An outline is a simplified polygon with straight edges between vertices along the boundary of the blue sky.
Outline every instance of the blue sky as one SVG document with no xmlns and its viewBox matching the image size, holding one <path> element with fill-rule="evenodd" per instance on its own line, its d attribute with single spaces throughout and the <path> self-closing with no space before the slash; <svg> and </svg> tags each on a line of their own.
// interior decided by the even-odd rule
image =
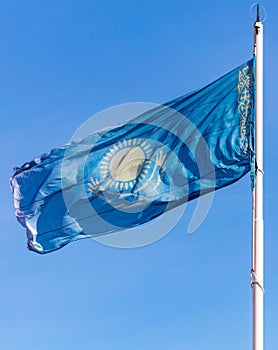
<svg viewBox="0 0 278 350">
<path fill-rule="evenodd" d="M 26 250 L 25 230 L 16 222 L 8 180 L 15 165 L 19 166 L 38 155 L 67 142 L 79 126 L 95 113 L 109 107 L 123 103 L 138 101 L 161 103 L 205 85 L 252 57 L 253 29 L 249 14 L 250 1 L 200 1 L 196 2 L 176 1 L 50 1 L 15 1 L 0 4 L 1 61 L 0 109 L 2 126 L 0 130 L 1 154 L 0 208 L 1 238 L 0 268 L 2 279 L 0 305 L 0 346 L 7 350 L 92 349 L 105 350 L 116 349 L 151 350 L 251 349 L 251 292 L 249 281 L 251 257 L 251 194 L 249 177 L 216 193 L 209 215 L 198 231 L 190 236 L 186 231 L 194 206 L 192 201 L 179 223 L 166 237 L 147 247 L 129 250 L 110 248 L 90 240 L 86 240 L 71 244 L 57 252 L 42 257 Z M 269 15 L 265 24 L 265 287 L 265 345 L 268 350 L 277 349 L 278 283 L 276 273 L 278 240 L 276 236 L 277 199 L 275 184 L 277 170 L 277 123 L 276 119 L 278 10 L 278 2 L 263 1 Z"/>
</svg>

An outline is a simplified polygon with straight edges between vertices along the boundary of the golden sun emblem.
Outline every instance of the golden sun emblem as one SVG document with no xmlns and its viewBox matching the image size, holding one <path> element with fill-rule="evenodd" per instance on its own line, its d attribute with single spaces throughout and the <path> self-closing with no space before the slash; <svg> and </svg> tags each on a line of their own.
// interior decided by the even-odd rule
<svg viewBox="0 0 278 350">
<path fill-rule="evenodd" d="M 104 156 L 100 163 L 100 174 L 98 178 L 90 177 L 90 181 L 88 184 L 88 191 L 102 197 L 101 192 L 105 191 L 105 193 L 110 194 L 121 191 L 120 197 L 130 196 L 130 189 L 134 195 L 140 193 L 138 198 L 142 200 L 144 196 L 140 192 L 148 187 L 149 194 L 150 193 L 155 190 L 161 182 L 161 178 L 159 169 L 164 169 L 166 156 L 161 149 L 157 152 L 154 146 L 150 144 L 147 140 L 138 138 L 120 141 L 112 146 Z M 114 197 L 110 200 L 114 202 Z M 106 201 L 110 199 L 105 197 Z"/>
<path fill-rule="evenodd" d="M 111 190 L 128 190 L 133 188 L 137 184 L 143 181 L 147 177 L 151 167 L 149 159 L 150 159 L 152 153 L 151 146 L 146 140 L 138 139 L 133 139 L 131 140 L 124 140 L 117 143 L 110 148 L 103 158 L 100 164 L 100 172 L 102 183 Z M 91 179 L 91 184 L 89 184 L 90 190 L 93 191 L 96 187 L 100 187 L 99 181 L 95 179 Z"/>
</svg>

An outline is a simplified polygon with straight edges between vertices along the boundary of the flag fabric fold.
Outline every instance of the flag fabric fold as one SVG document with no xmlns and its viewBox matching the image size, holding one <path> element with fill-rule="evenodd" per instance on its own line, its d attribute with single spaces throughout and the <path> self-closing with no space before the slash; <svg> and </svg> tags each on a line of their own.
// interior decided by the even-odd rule
<svg viewBox="0 0 278 350">
<path fill-rule="evenodd" d="M 94 133 L 78 142 L 73 142 L 42 155 L 16 169 L 10 181 L 13 193 L 17 220 L 26 228 L 29 249 L 42 254 L 56 250 L 75 240 L 107 234 L 146 223 L 180 204 L 236 182 L 251 170 L 251 177 L 254 182 L 255 170 L 254 137 L 254 70 L 255 61 L 252 59 L 204 88 L 180 97 L 150 110 L 124 124 Z"/>
</svg>

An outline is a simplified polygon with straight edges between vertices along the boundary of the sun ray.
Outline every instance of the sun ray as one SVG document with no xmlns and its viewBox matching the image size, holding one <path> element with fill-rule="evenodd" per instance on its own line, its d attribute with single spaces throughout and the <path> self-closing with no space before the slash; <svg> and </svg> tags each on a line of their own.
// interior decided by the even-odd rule
<svg viewBox="0 0 278 350">
<path fill-rule="evenodd" d="M 146 145 L 147 141 L 146 139 L 141 145 L 140 145 L 143 149 L 145 145 Z"/>
<path fill-rule="evenodd" d="M 90 176 L 90 180 L 93 185 L 97 184 L 98 181 L 94 179 L 91 177 Z"/>
</svg>

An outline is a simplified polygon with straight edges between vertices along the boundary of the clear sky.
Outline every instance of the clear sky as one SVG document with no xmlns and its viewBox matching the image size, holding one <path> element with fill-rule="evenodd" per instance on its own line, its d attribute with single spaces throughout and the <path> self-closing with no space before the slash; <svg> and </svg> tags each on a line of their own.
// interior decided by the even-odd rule
<svg viewBox="0 0 278 350">
<path fill-rule="evenodd" d="M 6 350 L 55 350 L 59 349 L 138 350 L 218 350 L 251 349 L 251 291 L 249 283 L 251 256 L 251 194 L 249 177 L 216 193 L 209 215 L 198 231 L 191 235 L 186 232 L 195 203 L 191 203 L 180 222 L 166 237 L 147 247 L 129 250 L 110 248 L 89 239 L 71 244 L 59 251 L 43 256 L 27 251 L 24 229 L 16 222 L 13 203 L 8 181 L 14 165 L 18 166 L 40 154 L 67 142 L 79 126 L 95 113 L 114 105 L 137 101 L 161 103 L 205 85 L 252 57 L 253 31 L 249 10 L 252 1 L 181 1 L 73 0 L 63 1 L 25 1 L 16 0 L 2 2 L 0 6 L 1 64 L 0 104 L 1 124 L 0 132 L 1 152 L 0 210 L 1 236 L 0 270 L 2 279 L 0 296 L 0 347 Z M 277 256 L 278 244 L 276 219 L 278 206 L 276 189 L 277 159 L 277 72 L 278 2 L 273 0 L 265 0 L 264 4 L 268 13 L 265 28 L 265 261 L 265 344 L 267 350 L 276 350 L 278 346 L 277 325 L 278 305 Z"/>
</svg>

